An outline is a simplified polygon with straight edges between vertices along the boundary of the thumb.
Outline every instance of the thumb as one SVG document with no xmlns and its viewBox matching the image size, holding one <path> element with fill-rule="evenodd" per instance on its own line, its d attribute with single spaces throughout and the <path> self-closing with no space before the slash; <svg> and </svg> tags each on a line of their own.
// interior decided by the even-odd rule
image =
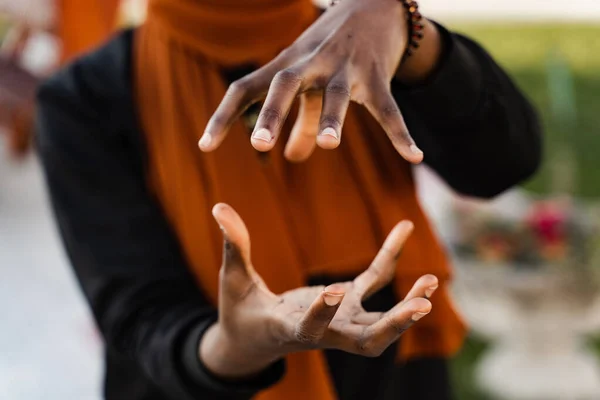
<svg viewBox="0 0 600 400">
<path fill-rule="evenodd" d="M 237 297 L 248 294 L 251 289 L 258 286 L 263 287 L 265 286 L 263 281 L 253 268 L 250 259 L 250 240 L 248 231 L 242 219 L 233 208 L 228 205 L 223 203 L 219 203 L 213 207 L 212 213 L 215 219 L 222 229 L 224 238 L 224 245 L 221 276 L 221 287 L 228 294 Z"/>
<path fill-rule="evenodd" d="M 212 212 L 215 219 L 223 231 L 224 241 L 224 249 L 221 280 L 224 285 L 235 292 L 246 294 L 248 293 L 248 287 L 260 287 L 264 292 L 271 293 L 261 277 L 254 269 L 251 261 L 250 252 L 250 236 L 245 224 L 237 212 L 229 205 L 222 203 L 218 203 L 213 208 Z"/>
<path fill-rule="evenodd" d="M 223 203 L 219 203 L 214 206 L 212 210 L 212 214 L 223 232 L 225 244 L 224 264 L 232 264 L 250 265 L 250 239 L 248 231 L 242 219 L 236 211 L 230 206 Z"/>
<path fill-rule="evenodd" d="M 334 284 L 327 287 L 322 291 L 296 325 L 295 337 L 300 343 L 305 345 L 314 346 L 318 344 L 325 334 L 330 323 L 340 306 L 346 291 L 342 286 Z"/>
</svg>

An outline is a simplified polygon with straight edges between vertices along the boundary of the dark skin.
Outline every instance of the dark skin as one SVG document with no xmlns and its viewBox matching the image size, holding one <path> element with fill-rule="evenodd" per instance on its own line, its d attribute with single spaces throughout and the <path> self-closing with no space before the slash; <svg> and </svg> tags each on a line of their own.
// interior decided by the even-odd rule
<svg viewBox="0 0 600 400">
<path fill-rule="evenodd" d="M 273 362 L 289 353 L 315 349 L 337 349 L 369 357 L 378 356 L 408 328 L 431 311 L 432 305 L 428 299 L 438 287 L 438 279 L 432 275 L 425 275 L 418 279 L 405 298 L 387 312 L 366 312 L 362 306 L 362 302 L 391 282 L 395 273 L 399 253 L 413 229 L 413 223 L 403 220 L 392 230 L 371 265 L 353 281 L 337 283 L 329 286 L 303 287 L 277 295 L 271 292 L 253 267 L 250 255 L 250 236 L 241 217 L 229 205 L 219 204 L 213 208 L 213 215 L 223 231 L 224 239 L 224 254 L 219 287 L 219 320 L 205 334 L 200 346 L 200 356 L 206 366 L 215 374 L 224 378 L 233 379 L 251 376 L 266 368 Z"/>
<path fill-rule="evenodd" d="M 425 79 L 435 68 L 441 55 L 441 39 L 434 24 L 424 19 L 424 38 L 417 52 L 400 64 L 408 43 L 406 10 L 399 0 L 345 0 L 327 11 L 290 46 L 264 67 L 232 84 L 208 124 L 199 144 L 202 151 L 213 151 L 223 142 L 229 128 L 251 104 L 264 100 L 260 115 L 251 138 L 252 145 L 259 151 L 270 151 L 280 135 L 281 128 L 296 98 L 300 100 L 300 113 L 285 149 L 285 154 L 289 161 L 302 161 L 307 159 L 317 145 L 325 149 L 335 149 L 340 143 L 343 123 L 349 103 L 353 101 L 365 106 L 381 125 L 399 154 L 411 163 L 420 163 L 424 156 L 412 139 L 390 90 L 390 82 L 394 76 L 410 85 Z"/>
<path fill-rule="evenodd" d="M 213 151 L 222 143 L 230 126 L 255 102 L 264 102 L 250 142 L 259 151 L 270 151 L 280 135 L 281 128 L 294 101 L 300 100 L 299 115 L 285 148 L 286 159 L 297 162 L 306 160 L 317 145 L 325 149 L 335 149 L 340 143 L 343 123 L 349 103 L 353 101 L 365 106 L 381 125 L 398 153 L 410 163 L 421 163 L 423 154 L 414 143 L 390 90 L 390 82 L 394 77 L 407 84 L 415 84 L 427 78 L 436 67 L 441 53 L 441 40 L 434 23 L 424 20 L 425 36 L 418 51 L 400 64 L 408 44 L 406 11 L 399 0 L 344 0 L 324 14 L 290 46 L 264 67 L 232 84 L 207 126 L 199 144 L 202 151 Z M 231 207 L 220 203 L 212 211 L 223 231 L 225 243 L 219 295 L 219 320 L 206 332 L 200 345 L 200 358 L 213 373 L 225 379 L 239 379 L 254 375 L 288 353 L 314 349 L 336 349 L 371 357 L 379 355 L 407 329 L 431 310 L 429 298 L 438 286 L 438 279 L 430 274 L 419 278 L 404 300 L 385 313 L 368 313 L 362 307 L 362 301 L 391 282 L 396 268 L 396 258 L 413 228 L 409 221 L 400 222 L 391 232 L 371 265 L 353 281 L 339 283 L 325 287 L 303 287 L 278 295 L 271 292 L 251 265 L 249 235 L 242 220 Z"/>
</svg>

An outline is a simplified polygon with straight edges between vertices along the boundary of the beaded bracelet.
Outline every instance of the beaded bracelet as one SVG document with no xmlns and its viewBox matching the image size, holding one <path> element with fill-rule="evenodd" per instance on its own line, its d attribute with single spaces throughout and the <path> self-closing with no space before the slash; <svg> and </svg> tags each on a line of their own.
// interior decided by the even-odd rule
<svg viewBox="0 0 600 400">
<path fill-rule="evenodd" d="M 419 7 L 417 2 L 413 0 L 401 0 L 407 12 L 408 40 L 408 45 L 403 57 L 403 60 L 413 54 L 420 46 L 420 42 L 424 36 L 424 26 L 422 22 L 422 16 L 418 9 Z"/>
<path fill-rule="evenodd" d="M 417 2 L 413 0 L 397 0 L 402 2 L 406 10 L 406 14 L 408 31 L 408 44 L 405 52 L 403 56 L 402 61 L 411 56 L 420 46 L 420 42 L 424 36 L 424 26 L 422 22 L 422 14 L 418 11 L 419 7 Z M 329 4 L 330 6 L 334 6 L 340 3 L 342 0 L 331 0 Z"/>
</svg>

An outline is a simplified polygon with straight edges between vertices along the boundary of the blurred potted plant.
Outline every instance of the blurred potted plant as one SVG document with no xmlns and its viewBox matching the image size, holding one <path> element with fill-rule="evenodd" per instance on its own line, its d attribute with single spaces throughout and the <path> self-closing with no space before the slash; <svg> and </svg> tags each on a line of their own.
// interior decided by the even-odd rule
<svg viewBox="0 0 600 400">
<path fill-rule="evenodd" d="M 519 218 L 509 219 L 468 207 L 457 209 L 458 234 L 453 246 L 457 261 L 457 276 L 455 290 L 461 307 L 474 331 L 493 341 L 492 349 L 481 362 L 478 369 L 478 380 L 483 389 L 500 398 L 513 400 L 600 399 L 600 369 L 596 360 L 585 351 L 584 340 L 586 335 L 600 329 L 600 257 L 599 225 L 595 208 L 563 197 L 549 200 L 532 201 L 528 210 Z"/>
</svg>

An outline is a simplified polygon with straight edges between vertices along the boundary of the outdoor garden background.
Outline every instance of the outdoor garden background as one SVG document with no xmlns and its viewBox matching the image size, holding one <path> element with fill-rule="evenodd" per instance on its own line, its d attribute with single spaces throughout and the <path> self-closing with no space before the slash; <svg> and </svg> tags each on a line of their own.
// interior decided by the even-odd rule
<svg viewBox="0 0 600 400">
<path fill-rule="evenodd" d="M 0 398 L 13 400 L 58 399 L 96 400 L 100 398 L 101 354 L 100 342 L 64 256 L 49 212 L 36 159 L 32 156 L 23 161 L 12 161 L 2 149 L 4 136 L 0 134 L 0 298 Z M 561 2 L 564 9 L 580 8 L 577 14 L 569 13 L 546 16 L 542 7 L 555 1 L 529 1 L 539 6 L 539 16 L 533 4 L 522 16 L 513 10 L 502 12 L 492 7 L 486 12 L 484 6 L 473 7 L 480 11 L 464 15 L 448 14 L 448 6 L 444 1 L 422 0 L 424 7 L 451 29 L 468 35 L 476 39 L 495 56 L 539 109 L 545 128 L 545 163 L 537 176 L 524 186 L 529 190 L 543 194 L 554 192 L 557 165 L 569 164 L 572 195 L 591 200 L 600 198 L 600 14 L 597 1 Z M 479 390 L 474 380 L 474 367 L 489 344 L 473 334 L 452 364 L 453 378 L 456 384 L 458 400 L 485 400 L 489 398 Z M 590 351 L 596 351 L 600 359 L 600 331 L 597 338 L 589 337 Z M 489 1 L 501 10 L 500 2 Z M 470 2 L 457 0 L 451 3 L 465 4 Z"/>
</svg>

